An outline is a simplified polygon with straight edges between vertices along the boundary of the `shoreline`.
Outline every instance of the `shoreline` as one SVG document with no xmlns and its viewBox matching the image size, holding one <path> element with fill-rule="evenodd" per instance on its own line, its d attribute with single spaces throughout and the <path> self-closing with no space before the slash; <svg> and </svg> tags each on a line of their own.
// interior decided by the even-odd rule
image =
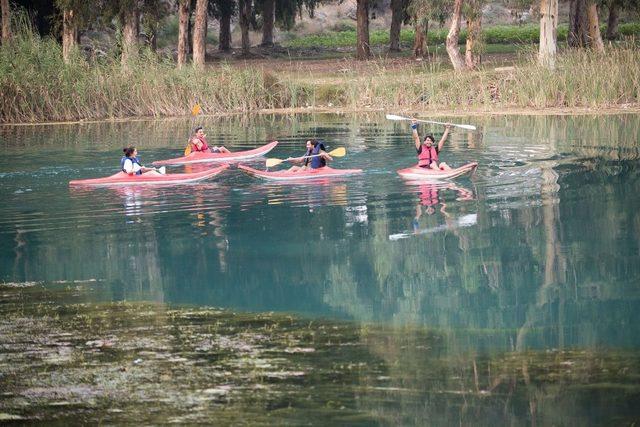
<svg viewBox="0 0 640 427">
<path fill-rule="evenodd" d="M 380 108 L 374 108 L 365 106 L 357 109 L 353 108 L 323 107 L 307 107 L 264 109 L 244 112 L 230 112 L 214 114 L 200 114 L 198 117 L 217 118 L 236 116 L 306 114 L 359 114 L 364 115 L 372 113 L 394 113 L 408 115 L 429 115 L 429 117 L 470 117 L 493 116 L 518 116 L 529 115 L 533 116 L 552 115 L 574 116 L 593 115 L 640 114 L 640 103 L 635 104 L 625 104 L 614 107 L 579 107 L 528 109 L 520 107 L 491 109 L 487 110 L 477 109 L 467 111 L 453 110 L 415 110 L 401 109 L 390 111 Z M 37 126 L 74 125 L 102 123 L 115 123 L 139 121 L 155 121 L 189 119 L 190 115 L 186 114 L 182 116 L 164 116 L 160 117 L 148 116 L 134 116 L 122 118 L 111 118 L 54 122 L 34 122 L 0 123 L 0 127 Z"/>
</svg>

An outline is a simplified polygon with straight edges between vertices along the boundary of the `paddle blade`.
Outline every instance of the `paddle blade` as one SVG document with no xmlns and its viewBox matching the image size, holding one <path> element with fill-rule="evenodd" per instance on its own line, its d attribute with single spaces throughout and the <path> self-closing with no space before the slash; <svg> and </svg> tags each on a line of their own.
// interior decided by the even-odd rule
<svg viewBox="0 0 640 427">
<path fill-rule="evenodd" d="M 191 154 L 192 149 L 191 148 L 191 144 L 188 144 L 185 149 L 184 152 L 184 156 L 189 156 L 187 155 Z"/>
<path fill-rule="evenodd" d="M 158 171 L 159 173 L 164 175 L 165 173 L 166 175 L 166 167 L 163 166 L 159 168 Z"/>
<path fill-rule="evenodd" d="M 409 118 L 405 117 L 396 115 L 388 114 L 384 117 L 389 120 L 396 120 L 394 121 L 403 120 L 412 120 Z"/>
<path fill-rule="evenodd" d="M 282 163 L 284 160 L 279 159 L 275 158 L 268 158 L 266 161 L 266 167 L 271 167 L 276 166 Z"/>
<path fill-rule="evenodd" d="M 476 127 L 472 125 L 458 124 L 454 125 L 452 126 L 454 126 L 465 129 L 470 130 L 476 130 Z"/>
<path fill-rule="evenodd" d="M 333 150 L 328 153 L 330 156 L 337 157 L 342 157 L 346 155 L 346 150 L 344 147 L 340 147 L 338 148 Z"/>
<path fill-rule="evenodd" d="M 201 108 L 199 104 L 195 104 L 192 109 L 191 112 L 191 113 L 193 116 L 197 116 L 201 111 Z"/>
</svg>

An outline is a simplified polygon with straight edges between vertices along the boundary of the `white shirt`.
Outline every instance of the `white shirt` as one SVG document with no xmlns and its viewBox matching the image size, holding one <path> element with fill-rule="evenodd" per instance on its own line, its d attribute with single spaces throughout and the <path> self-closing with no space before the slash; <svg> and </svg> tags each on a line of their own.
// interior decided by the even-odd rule
<svg viewBox="0 0 640 427">
<path fill-rule="evenodd" d="M 134 174 L 138 172 L 141 168 L 142 167 L 138 164 L 133 162 L 131 159 L 127 158 L 128 159 L 125 159 L 123 167 L 124 171 L 130 174 Z"/>
</svg>

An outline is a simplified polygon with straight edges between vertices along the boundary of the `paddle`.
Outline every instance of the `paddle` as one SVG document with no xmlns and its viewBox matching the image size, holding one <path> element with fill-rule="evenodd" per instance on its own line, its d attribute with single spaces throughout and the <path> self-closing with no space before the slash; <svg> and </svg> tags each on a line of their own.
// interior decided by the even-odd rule
<svg viewBox="0 0 640 427">
<path fill-rule="evenodd" d="M 412 118 L 404 117 L 395 115 L 387 114 L 385 119 L 397 121 L 400 120 L 409 120 L 409 121 L 413 120 Z M 463 129 L 472 130 L 476 130 L 476 127 L 472 125 L 460 124 L 451 124 L 451 126 L 458 127 Z M 419 122 L 430 123 L 435 124 L 446 125 L 447 123 L 435 121 L 423 120 L 418 119 L 415 121 Z"/>
<path fill-rule="evenodd" d="M 270 158 L 266 160 L 266 167 L 272 167 L 280 164 L 287 161 L 297 159 L 303 159 L 320 156 L 321 154 L 308 156 L 298 157 L 291 157 L 284 159 Z M 333 157 L 342 157 L 346 155 L 346 150 L 343 146 L 326 153 Z"/>
<path fill-rule="evenodd" d="M 155 170 L 161 174 L 166 174 L 166 168 L 167 167 L 163 166 L 159 168 L 154 168 Z"/>
<path fill-rule="evenodd" d="M 192 116 L 195 117 L 201 112 L 201 108 L 199 104 L 197 102 L 193 107 L 191 111 Z M 188 156 L 191 152 L 192 151 L 191 146 L 190 139 L 184 151 L 184 156 Z"/>
</svg>

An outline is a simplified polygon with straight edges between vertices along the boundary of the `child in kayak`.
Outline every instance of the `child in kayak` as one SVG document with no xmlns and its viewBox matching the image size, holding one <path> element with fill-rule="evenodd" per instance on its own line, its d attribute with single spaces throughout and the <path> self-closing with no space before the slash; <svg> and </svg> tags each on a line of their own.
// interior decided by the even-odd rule
<svg viewBox="0 0 640 427">
<path fill-rule="evenodd" d="M 154 168 L 148 168 L 143 166 L 140 162 L 137 156 L 138 153 L 136 148 L 134 146 L 130 146 L 123 149 L 124 155 L 121 159 L 121 170 L 126 173 L 130 175 L 140 175 L 147 172 L 157 170 Z"/>
<path fill-rule="evenodd" d="M 291 172 L 301 171 L 309 168 L 316 169 L 326 166 L 326 161 L 332 161 L 333 159 L 325 150 L 324 144 L 316 139 L 306 141 L 306 145 L 307 151 L 304 156 L 296 159 L 290 159 L 293 161 L 303 163 L 303 166 L 293 166 L 288 170 Z"/>
<path fill-rule="evenodd" d="M 192 151 L 204 152 L 219 153 L 230 153 L 230 151 L 223 146 L 213 146 L 209 147 L 206 138 L 204 131 L 202 126 L 199 126 L 194 129 L 194 132 L 189 142 L 191 146 Z"/>
<path fill-rule="evenodd" d="M 417 130 L 418 126 L 417 121 L 413 118 L 411 126 L 418 158 L 418 167 L 445 170 L 451 170 L 450 166 L 443 162 L 438 164 L 438 155 L 442 148 L 447 138 L 451 128 L 450 124 L 445 125 L 445 131 L 436 147 L 434 136 L 430 134 L 426 135 L 422 143 L 420 142 L 420 138 Z"/>
</svg>

